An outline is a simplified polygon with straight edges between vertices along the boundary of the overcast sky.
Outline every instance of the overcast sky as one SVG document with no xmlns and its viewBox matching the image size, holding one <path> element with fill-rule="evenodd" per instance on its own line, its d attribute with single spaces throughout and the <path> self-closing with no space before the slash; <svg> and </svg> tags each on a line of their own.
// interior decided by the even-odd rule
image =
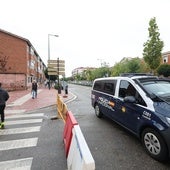
<svg viewBox="0 0 170 170">
<path fill-rule="evenodd" d="M 170 15 L 170 0 L 27 0 L 0 0 L 0 28 L 29 40 L 32 44 L 46 65 L 47 64 L 48 56 L 48 34 L 55 34 L 60 36 L 58 37 L 50 36 L 50 59 L 56 59 L 58 58 L 65 61 L 66 76 L 70 76 L 73 69 L 79 67 L 100 67 L 101 62 L 105 62 L 112 66 L 117 62 L 118 62 L 124 57 L 142 57 L 143 47 L 144 42 L 146 42 L 148 38 L 148 32 L 149 22 L 151 18 L 156 17 L 156 21 L 160 32 L 160 37 L 164 42 L 164 47 L 163 52 L 170 51 L 170 21 L 169 23 Z"/>
</svg>

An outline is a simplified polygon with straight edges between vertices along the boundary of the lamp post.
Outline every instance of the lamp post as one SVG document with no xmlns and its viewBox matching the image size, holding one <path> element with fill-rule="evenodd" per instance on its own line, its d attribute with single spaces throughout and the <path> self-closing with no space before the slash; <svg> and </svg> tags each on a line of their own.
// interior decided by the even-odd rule
<svg viewBox="0 0 170 170">
<path fill-rule="evenodd" d="M 48 35 L 48 60 L 50 60 L 50 36 L 60 37 L 58 36 L 60 35 L 48 34 Z M 51 86 L 50 81 L 50 74 L 49 77 L 49 90 Z"/>
<path fill-rule="evenodd" d="M 59 58 L 57 58 L 57 67 L 58 71 L 57 69 L 58 75 L 58 94 L 61 94 L 61 89 L 59 79 L 59 74 L 60 76 L 59 71 Z"/>
<path fill-rule="evenodd" d="M 60 35 L 48 34 L 48 35 L 48 60 L 50 60 L 50 36 L 60 37 L 58 36 Z"/>
</svg>

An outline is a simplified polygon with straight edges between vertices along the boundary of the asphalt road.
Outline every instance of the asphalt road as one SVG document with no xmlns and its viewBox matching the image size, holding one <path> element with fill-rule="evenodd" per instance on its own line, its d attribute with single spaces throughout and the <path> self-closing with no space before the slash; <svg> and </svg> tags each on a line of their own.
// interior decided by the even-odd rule
<svg viewBox="0 0 170 170">
<path fill-rule="evenodd" d="M 56 106 L 47 108 L 41 109 L 28 113 L 18 113 L 10 115 L 6 115 L 6 128 L 0 131 L 0 170 L 14 169 L 27 170 L 29 169 L 34 170 L 66 170 L 67 168 L 66 156 L 65 156 L 63 140 L 63 133 L 64 125 L 63 121 L 59 119 L 57 120 L 51 120 L 51 118 L 57 115 Z"/>
<path fill-rule="evenodd" d="M 0 170 L 2 170 L 8 167 L 24 169 L 21 167 L 31 168 L 31 170 L 67 170 L 67 163 L 64 150 L 63 137 L 64 123 L 60 120 L 51 120 L 51 118 L 57 115 L 56 106 L 38 110 L 33 112 L 21 114 L 11 115 L 6 119 L 6 129 L 0 131 Z M 137 138 L 120 126 L 106 118 L 99 119 L 95 116 L 94 111 L 91 105 L 90 94 L 91 96 L 91 88 L 89 87 L 74 85 L 69 85 L 68 92 L 72 92 L 76 97 L 75 99 L 67 103 L 68 110 L 72 112 L 79 124 L 95 162 L 96 170 L 170 170 L 170 163 L 161 163 L 152 159 L 152 158 L 147 155 L 140 142 Z"/>
<path fill-rule="evenodd" d="M 106 118 L 99 119 L 95 115 L 94 110 L 91 105 L 91 99 L 90 101 L 91 91 L 91 87 L 88 87 L 76 85 L 69 85 L 69 90 L 77 96 L 75 100 L 67 104 L 68 108 L 73 114 L 78 122 L 83 133 L 90 150 L 95 161 L 96 170 L 151 170 L 170 170 L 170 163 L 161 163 L 153 159 L 149 156 L 147 154 L 142 146 L 140 142 L 136 137 L 116 123 Z"/>
</svg>

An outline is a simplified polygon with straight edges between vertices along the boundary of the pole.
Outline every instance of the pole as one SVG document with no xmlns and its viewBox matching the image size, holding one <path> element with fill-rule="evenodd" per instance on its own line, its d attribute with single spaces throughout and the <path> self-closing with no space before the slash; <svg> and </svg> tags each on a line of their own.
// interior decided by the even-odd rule
<svg viewBox="0 0 170 170">
<path fill-rule="evenodd" d="M 58 75 L 58 94 L 61 94 L 61 89 L 59 81 L 59 57 L 57 60 L 57 67 L 58 71 L 57 69 Z"/>
<path fill-rule="evenodd" d="M 60 37 L 58 35 L 50 34 L 48 34 L 48 62 L 50 59 L 50 36 Z M 51 88 L 50 75 L 49 76 L 49 90 Z"/>
<path fill-rule="evenodd" d="M 50 59 L 50 34 L 48 34 L 48 63 Z M 48 85 L 50 91 L 50 83 L 51 85 L 50 80 L 50 74 L 49 77 L 49 83 L 48 81 L 49 84 Z"/>
<path fill-rule="evenodd" d="M 58 36 L 60 35 L 48 34 L 48 35 L 48 60 L 50 60 L 50 36 L 60 37 Z"/>
<path fill-rule="evenodd" d="M 50 60 L 50 34 L 48 34 L 48 60 Z"/>
</svg>

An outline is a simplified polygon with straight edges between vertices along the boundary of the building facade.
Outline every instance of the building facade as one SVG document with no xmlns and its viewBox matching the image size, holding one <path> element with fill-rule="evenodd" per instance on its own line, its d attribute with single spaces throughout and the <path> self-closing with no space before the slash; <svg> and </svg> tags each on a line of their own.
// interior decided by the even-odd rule
<svg viewBox="0 0 170 170">
<path fill-rule="evenodd" d="M 82 75 L 85 71 L 90 70 L 96 69 L 93 67 L 77 67 L 79 68 L 74 68 L 76 69 L 72 70 L 72 77 L 75 77 L 77 75 Z"/>
<path fill-rule="evenodd" d="M 162 53 L 162 63 L 166 64 L 170 64 L 170 51 Z"/>
<path fill-rule="evenodd" d="M 4 85 L 2 86 L 8 90 L 17 90 L 26 89 L 30 87 L 33 80 L 35 80 L 39 83 L 43 83 L 45 79 L 44 71 L 46 67 L 42 60 L 29 40 L 19 36 L 0 29 L 0 82 L 4 83 L 2 84 Z"/>
</svg>

